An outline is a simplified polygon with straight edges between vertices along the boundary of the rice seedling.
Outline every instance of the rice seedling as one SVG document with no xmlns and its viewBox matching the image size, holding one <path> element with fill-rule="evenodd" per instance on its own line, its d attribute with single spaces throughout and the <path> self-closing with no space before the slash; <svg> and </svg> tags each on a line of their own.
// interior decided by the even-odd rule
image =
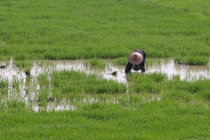
<svg viewBox="0 0 210 140">
<path fill-rule="evenodd" d="M 121 65 L 125 66 L 128 62 L 128 58 L 126 57 L 119 57 L 121 58 L 117 58 L 113 63 L 115 65 Z"/>
<path fill-rule="evenodd" d="M 131 85 L 127 88 L 131 89 L 138 85 L 131 80 L 140 81 L 142 79 L 141 83 L 137 83 L 140 85 L 146 82 L 154 86 L 154 83 L 158 84 L 163 92 L 156 94 L 151 94 L 148 89 L 135 93 L 130 89 L 128 94 L 123 94 L 122 90 L 119 95 L 112 94 L 84 93 L 82 98 L 70 96 L 67 94 L 79 94 L 75 88 L 73 92 L 70 90 L 63 90 L 62 84 L 70 85 L 80 83 L 79 88 L 85 89 L 86 79 L 90 85 L 96 85 L 95 81 L 99 82 L 96 77 L 91 75 L 91 83 L 88 79 L 86 74 L 81 72 L 67 71 L 58 72 L 52 73 L 52 81 L 47 81 L 47 75 L 42 75 L 39 81 L 46 81 L 41 84 L 46 88 L 40 89 L 39 101 L 37 101 L 40 106 L 46 106 L 49 101 L 49 94 L 47 88 L 50 83 L 54 83 L 52 88 L 53 98 L 55 92 L 58 94 L 63 94 L 65 97 L 78 99 L 74 103 L 79 105 L 76 111 L 51 112 L 45 113 L 47 112 L 34 113 L 24 110 L 25 105 L 18 102 L 12 102 L 8 103 L 7 113 L 1 113 L 1 119 L 10 117 L 13 121 L 15 119 L 9 115 L 12 113 L 16 116 L 15 120 L 19 120 L 18 122 L 5 120 L 7 122 L 2 122 L 2 127 L 8 128 L 7 131 L 3 130 L 2 135 L 3 137 L 10 138 L 15 134 L 22 134 L 22 131 L 18 130 L 19 127 L 26 128 L 30 131 L 24 131 L 24 135 L 19 138 L 27 138 L 32 139 L 31 132 L 39 134 L 46 133 L 47 124 L 50 123 L 51 133 L 52 131 L 51 137 L 56 138 L 61 135 L 65 140 L 65 137 L 76 138 L 81 138 L 78 134 L 82 133 L 86 134 L 87 127 L 91 132 L 87 139 L 93 138 L 100 130 L 101 134 L 96 136 L 99 138 L 105 137 L 110 138 L 123 138 L 125 134 L 132 132 L 138 134 L 143 131 L 145 133 L 137 136 L 130 134 L 126 136 L 129 138 L 144 138 L 144 137 L 153 139 L 157 138 L 168 138 L 173 139 L 172 136 L 175 136 L 179 138 L 189 137 L 198 137 L 200 133 L 194 130 L 195 127 L 201 129 L 203 134 L 202 138 L 209 138 L 209 124 L 204 120 L 209 118 L 208 108 L 204 107 L 210 105 L 205 101 L 209 101 L 207 92 L 203 95 L 202 90 L 196 91 L 197 94 L 201 94 L 201 96 L 194 96 L 194 90 L 190 91 L 187 87 L 199 87 L 202 83 L 208 85 L 208 81 L 191 82 L 181 81 L 177 79 L 173 80 L 167 80 L 164 75 L 158 73 L 141 75 L 135 74 L 130 75 Z M 81 100 L 78 100 L 88 96 L 91 97 L 96 97 L 106 102 L 95 102 L 86 104 L 77 102 Z M 117 104 L 107 104 L 106 99 L 116 97 L 118 100 Z M 62 130 L 62 134 L 58 133 L 56 130 L 57 127 Z M 203 90 L 207 91 L 209 89 L 205 85 Z M 21 117 L 23 112 L 27 118 Z M 12 132 L 11 126 L 17 131 Z M 114 135 L 113 131 L 118 132 L 119 133 Z M 46 136 L 37 136 L 36 137 L 42 138 Z M 106 85 L 111 92 L 113 90 Z M 37 124 L 43 124 L 36 128 Z M 184 124 L 190 124 L 186 128 Z M 174 128 L 179 128 L 179 130 L 174 130 Z M 72 137 L 72 133 L 77 134 Z M 161 134 L 167 134 L 171 134 L 162 136 Z M 142 88 L 148 88 L 143 85 Z M 1 107 L 5 108 L 3 103 Z M 153 130 L 151 132 L 145 130 Z M 61 92 L 62 90 L 67 92 Z M 203 131 L 204 128 L 207 131 Z M 172 87 L 173 84 L 175 88 Z"/>
<path fill-rule="evenodd" d="M 147 75 L 141 74 L 134 74 L 130 75 L 127 77 L 128 79 L 131 83 L 130 90 L 131 90 L 137 93 L 161 93 L 163 89 L 166 86 L 162 83 L 165 83 L 165 81 L 167 78 L 164 74 L 158 73 L 154 73 L 150 75 L 145 74 Z"/>
<path fill-rule="evenodd" d="M 199 56 L 195 57 L 191 57 L 187 58 L 186 63 L 186 64 L 193 65 L 207 65 L 209 61 L 209 58 L 207 57 L 203 57 L 205 56 L 201 57 L 203 56 Z"/>
<path fill-rule="evenodd" d="M 0 90 L 1 88 L 0 94 L 3 95 L 7 94 L 8 92 L 7 87 L 8 89 L 8 82 L 4 81 L 0 81 Z"/>
<path fill-rule="evenodd" d="M 51 80 L 49 82 L 48 76 L 47 74 L 43 74 L 39 76 L 39 80 L 41 85 L 42 85 L 39 96 L 42 96 L 42 91 L 44 93 L 45 101 L 47 96 L 46 90 L 49 90 L 50 86 L 52 90 L 52 97 L 58 99 L 56 100 L 60 100 L 63 98 L 68 98 L 72 100 L 77 100 L 84 99 L 87 95 L 92 94 L 114 94 L 125 93 L 126 91 L 126 86 L 123 84 L 117 83 L 114 81 L 109 81 L 102 78 L 101 76 L 97 75 L 88 75 L 83 72 L 69 71 L 62 71 L 58 72 L 53 72 L 51 76 Z M 49 92 L 48 91 L 48 96 L 49 96 Z"/>
<path fill-rule="evenodd" d="M 13 64 L 17 67 L 24 68 L 28 68 L 32 67 L 33 63 L 33 62 L 28 60 L 25 60 L 21 61 L 14 61 Z"/>
<path fill-rule="evenodd" d="M 94 58 L 90 60 L 85 63 L 87 67 L 88 66 L 89 66 L 93 68 L 104 69 L 106 66 L 106 64 L 101 60 L 97 58 Z"/>
<path fill-rule="evenodd" d="M 21 88 L 22 81 L 0 81 L 0 121 L 1 139 L 206 139 L 210 139 L 209 108 L 209 80 L 200 80 L 192 82 L 181 81 L 179 76 L 174 76 L 170 81 L 161 73 L 141 74 L 134 73 L 126 76 L 128 85 L 106 80 L 98 75 L 88 75 L 82 72 L 67 71 L 44 73 L 38 77 L 38 82 L 33 83 L 33 79 L 28 80 L 27 87 Z M 160 0 L 153 1 L 137 0 L 123 0 L 107 1 L 97 0 L 87 1 L 81 0 L 43 1 L 22 0 L 18 1 L 0 1 L 0 60 L 6 61 L 14 58 L 17 67 L 26 68 L 31 66 L 30 60 L 47 60 L 92 59 L 88 65 L 102 69 L 105 67 L 99 59 L 117 58 L 117 64 L 123 65 L 127 63 L 126 56 L 135 49 L 140 48 L 144 50 L 149 58 L 175 58 L 175 62 L 196 65 L 205 65 L 209 62 L 210 42 L 209 35 L 210 31 L 209 20 L 209 1 L 205 0 L 194 1 Z M 32 107 L 36 107 L 37 100 L 33 101 L 32 91 L 38 96 L 38 107 L 46 107 L 54 99 L 70 98 L 74 105 L 78 105 L 76 110 L 58 112 L 54 111 L 49 112 L 45 111 L 33 112 L 27 103 L 32 102 Z M 41 87 L 33 91 L 31 84 Z M 118 102 L 106 103 L 113 98 Z M 25 90 L 28 94 L 19 94 Z M 15 98 L 19 96 L 23 98 Z"/>
<path fill-rule="evenodd" d="M 57 59 L 91 59 L 95 57 L 100 58 L 118 58 L 127 56 L 133 50 L 139 48 L 143 49 L 152 58 L 161 58 L 181 56 L 185 59 L 192 54 L 198 57 L 209 57 L 209 44 L 208 7 L 209 3 L 204 0 L 201 2 L 194 2 L 199 4 L 195 5 L 191 2 L 192 7 L 185 4 L 183 5 L 176 2 L 151 1 L 146 2 L 134 0 L 132 4 L 127 1 L 122 2 L 114 1 L 116 2 L 93 1 L 85 3 L 89 6 L 84 7 L 76 2 L 74 2 L 69 6 L 68 1 L 56 2 L 45 1 L 44 3 L 30 3 L 23 0 L 18 3 L 8 2 L 1 2 L 2 7 L 1 10 L 2 16 L 0 40 L 1 38 L 0 58 L 5 59 L 13 58 L 16 60 L 48 59 L 52 60 Z M 69 9 L 75 9 L 74 12 L 69 12 Z M 200 6 L 202 2 L 206 6 Z M 41 14 L 33 11 L 41 11 Z M 27 5 L 24 9 L 22 5 Z M 101 5 L 100 9 L 97 5 Z M 56 12 L 48 12 L 50 11 L 58 11 Z"/>
<path fill-rule="evenodd" d="M 192 56 L 190 56 L 187 58 L 175 57 L 174 61 L 179 64 L 194 65 L 207 65 L 209 62 L 209 58 L 204 56 L 194 56 L 196 57 Z"/>
</svg>

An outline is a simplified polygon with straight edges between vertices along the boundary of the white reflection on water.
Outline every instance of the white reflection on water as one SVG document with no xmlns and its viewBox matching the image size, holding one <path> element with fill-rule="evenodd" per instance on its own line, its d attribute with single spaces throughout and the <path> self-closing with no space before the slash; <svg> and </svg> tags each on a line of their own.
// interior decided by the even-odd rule
<svg viewBox="0 0 210 140">
<path fill-rule="evenodd" d="M 1 97 L 4 96 L 0 94 L 0 102 L 5 104 L 5 108 L 8 102 L 13 101 L 24 102 L 27 108 L 32 108 L 36 113 L 43 110 L 50 111 L 75 110 L 76 107 L 70 100 L 64 99 L 62 101 L 58 101 L 48 102 L 46 107 L 40 107 L 37 102 L 39 93 L 41 88 L 37 78 L 40 74 L 47 73 L 49 84 L 51 79 L 51 73 L 54 71 L 60 71 L 65 70 L 69 71 L 72 70 L 79 71 L 83 71 L 89 74 L 93 73 L 101 75 L 106 79 L 110 80 L 114 80 L 121 83 L 127 83 L 126 76 L 124 72 L 125 67 L 119 66 L 113 66 L 111 62 L 107 62 L 107 67 L 103 70 L 98 70 L 92 69 L 84 64 L 84 61 L 80 60 L 58 61 L 50 61 L 54 65 L 39 65 L 35 62 L 33 66 L 30 71 L 30 80 L 28 85 L 27 82 L 27 77 L 23 69 L 18 68 L 13 64 L 13 60 L 11 59 L 8 65 L 5 69 L 0 69 L 0 80 L 8 82 L 8 97 Z M 173 60 L 168 60 L 160 59 L 159 63 L 155 63 L 147 66 L 145 74 L 149 74 L 151 73 L 158 72 L 163 73 L 167 75 L 168 79 L 172 79 L 174 75 L 179 76 L 181 80 L 193 81 L 200 79 L 210 79 L 210 70 L 205 66 L 197 66 L 181 65 L 175 64 Z M 105 102 L 95 98 L 84 98 L 82 102 L 85 104 L 88 103 L 101 102 Z M 52 86 L 50 83 L 48 87 L 48 98 L 52 97 Z M 115 104 L 118 103 L 118 100 L 108 100 L 104 103 L 111 103 Z M 117 71 L 117 75 L 114 76 L 110 74 L 114 71 Z M 19 87 L 15 87 L 15 82 L 19 82 Z M 140 72 L 136 72 L 132 70 L 132 72 L 141 74 Z"/>
<path fill-rule="evenodd" d="M 193 81 L 200 79 L 210 79 L 210 71 L 207 67 L 207 66 L 188 65 L 186 65 L 175 64 L 174 61 L 175 60 L 171 60 L 165 61 L 164 59 L 160 61 L 160 64 L 156 64 L 152 65 L 147 68 L 147 72 L 145 73 L 151 73 L 158 72 L 166 74 L 169 79 L 172 79 L 174 75 L 175 76 L 180 76 L 181 81 L 182 80 Z"/>
</svg>

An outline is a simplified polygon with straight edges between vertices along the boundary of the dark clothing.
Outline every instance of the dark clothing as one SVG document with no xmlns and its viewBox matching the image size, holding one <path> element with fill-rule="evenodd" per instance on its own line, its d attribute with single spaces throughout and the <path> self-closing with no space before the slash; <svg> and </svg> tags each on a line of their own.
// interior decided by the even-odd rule
<svg viewBox="0 0 210 140">
<path fill-rule="evenodd" d="M 133 52 L 138 52 L 139 53 L 143 56 L 143 60 L 139 65 L 142 72 L 145 72 L 145 67 L 146 53 L 142 50 L 138 49 Z M 133 64 L 132 64 L 129 62 L 128 62 L 125 69 L 125 73 L 129 73 L 131 70 L 133 66 Z"/>
</svg>

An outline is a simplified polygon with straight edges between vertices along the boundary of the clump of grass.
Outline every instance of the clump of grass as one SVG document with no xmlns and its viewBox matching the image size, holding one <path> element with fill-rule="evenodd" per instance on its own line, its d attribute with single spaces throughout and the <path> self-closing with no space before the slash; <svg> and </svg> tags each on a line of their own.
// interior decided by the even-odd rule
<svg viewBox="0 0 210 140">
<path fill-rule="evenodd" d="M 193 56 L 186 59 L 186 64 L 193 65 L 207 65 L 209 61 L 209 58 L 204 56 L 197 56 L 193 57 Z"/>
<path fill-rule="evenodd" d="M 202 95 L 205 100 L 210 101 L 210 92 L 206 90 L 207 91 L 202 92 Z"/>
<path fill-rule="evenodd" d="M 132 92 L 141 93 L 161 93 L 161 92 L 165 86 L 164 86 L 163 82 L 164 84 L 167 78 L 166 75 L 161 73 L 145 74 L 139 74 L 133 73 L 135 74 L 128 75 L 127 78 L 130 82 L 131 83 L 130 86 L 130 90 L 134 91 Z"/>
<path fill-rule="evenodd" d="M 196 65 L 207 65 L 209 62 L 209 58 L 206 56 L 192 56 L 188 57 L 175 57 L 174 60 L 176 63 L 181 64 Z"/>
<path fill-rule="evenodd" d="M 14 61 L 14 65 L 21 68 L 28 68 L 28 69 L 33 66 L 33 62 L 29 60 L 24 60 L 22 61 Z"/>
<path fill-rule="evenodd" d="M 43 89 L 44 88 L 48 87 L 50 83 L 49 84 L 48 76 L 45 72 L 44 74 L 41 74 L 38 78 L 38 82 L 39 80 L 40 86 L 41 84 Z"/>
<path fill-rule="evenodd" d="M 38 100 L 35 102 L 38 102 L 38 105 L 44 107 L 42 106 L 46 106 L 47 103 L 49 98 L 48 95 L 49 97 L 49 91 L 46 89 L 43 90 L 42 88 L 41 93 L 40 95 L 39 93 Z"/>
<path fill-rule="evenodd" d="M 122 107 L 118 105 L 119 106 L 111 104 L 107 105 L 101 104 L 91 104 L 91 105 L 83 107 L 83 113 L 84 117 L 87 117 L 88 119 L 95 120 L 103 120 L 103 121 L 107 120 L 116 119 L 120 118 L 124 113 L 118 111 L 124 108 L 122 108 Z"/>
<path fill-rule="evenodd" d="M 91 67 L 94 68 L 104 69 L 106 66 L 106 64 L 101 60 L 97 58 L 92 58 L 94 59 L 91 59 L 85 63 L 86 65 Z"/>
<path fill-rule="evenodd" d="M 125 66 L 128 62 L 128 61 L 127 57 L 119 57 L 121 58 L 117 58 L 114 62 L 114 65 L 118 65 L 119 66 L 124 65 Z"/>
<path fill-rule="evenodd" d="M 103 79 L 101 76 L 92 74 L 90 75 L 85 74 L 87 73 L 82 72 L 78 72 L 71 70 L 73 71 L 66 71 L 54 72 L 52 73 L 52 77 L 50 83 L 47 79 L 47 75 L 43 74 L 39 76 L 39 80 L 43 90 L 47 88 L 48 88 L 49 84 L 52 84 L 52 90 L 53 96 L 58 98 L 60 99 L 64 97 L 72 98 L 80 98 L 84 97 L 84 94 L 112 94 L 125 93 L 126 91 L 126 86 L 123 84 L 118 83 L 114 81 L 110 80 Z"/>
<path fill-rule="evenodd" d="M 210 89 L 210 85 L 209 87 L 210 83 L 210 80 L 200 80 L 192 82 L 186 84 L 184 88 L 183 87 L 184 91 L 192 93 L 202 93 L 206 91 L 209 91 Z"/>
<path fill-rule="evenodd" d="M 182 64 L 184 63 L 184 61 L 181 57 L 177 56 L 179 57 L 175 57 L 174 60 L 175 63 Z"/>
<path fill-rule="evenodd" d="M 3 95 L 8 93 L 8 82 L 2 81 L 0 81 L 0 94 L 4 94 Z"/>
<path fill-rule="evenodd" d="M 163 95 L 164 100 L 165 99 L 168 99 L 180 102 L 187 103 L 188 103 L 193 100 L 193 96 L 190 94 L 184 91 L 178 90 L 180 91 L 169 91 Z"/>
<path fill-rule="evenodd" d="M 25 105 L 23 102 L 17 101 L 9 101 L 11 102 L 7 102 L 8 109 L 9 108 L 19 109 L 18 110 L 24 109 Z"/>
</svg>

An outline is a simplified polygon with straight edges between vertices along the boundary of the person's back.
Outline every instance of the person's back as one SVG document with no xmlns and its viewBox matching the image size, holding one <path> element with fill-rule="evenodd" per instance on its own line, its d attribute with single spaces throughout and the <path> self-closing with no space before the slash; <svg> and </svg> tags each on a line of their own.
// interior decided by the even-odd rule
<svg viewBox="0 0 210 140">
<path fill-rule="evenodd" d="M 145 66 L 146 54 L 143 50 L 139 49 L 136 49 L 136 50 L 128 55 L 128 62 L 126 66 L 125 71 L 126 74 L 130 73 L 132 68 L 137 71 L 140 70 L 143 72 L 145 72 Z"/>
</svg>

